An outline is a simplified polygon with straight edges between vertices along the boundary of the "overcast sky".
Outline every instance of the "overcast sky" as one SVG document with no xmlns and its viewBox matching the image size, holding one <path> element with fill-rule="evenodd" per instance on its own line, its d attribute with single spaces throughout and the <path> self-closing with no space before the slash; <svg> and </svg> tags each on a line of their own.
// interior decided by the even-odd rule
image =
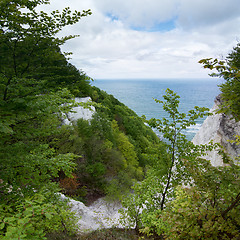
<svg viewBox="0 0 240 240">
<path fill-rule="evenodd" d="M 51 5 L 47 6 L 48 10 L 61 9 L 67 6 L 74 10 L 91 9 L 93 14 L 80 20 L 78 24 L 64 29 L 63 34 L 80 34 L 78 38 L 71 40 L 63 46 L 62 50 L 73 52 L 71 62 L 78 68 L 82 70 L 94 79 L 141 78 L 204 78 L 208 77 L 208 71 L 202 68 L 198 61 L 203 58 L 215 57 L 220 58 L 230 52 L 240 38 L 240 4 L 239 0 L 51 0 Z"/>
</svg>

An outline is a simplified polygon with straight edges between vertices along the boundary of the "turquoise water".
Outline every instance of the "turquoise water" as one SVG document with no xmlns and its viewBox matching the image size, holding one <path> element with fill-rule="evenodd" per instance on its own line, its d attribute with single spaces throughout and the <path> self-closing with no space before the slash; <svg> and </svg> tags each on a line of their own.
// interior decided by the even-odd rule
<svg viewBox="0 0 240 240">
<path fill-rule="evenodd" d="M 131 109 L 135 111 L 140 116 L 145 115 L 149 119 L 153 117 L 161 119 L 163 117 L 168 117 L 162 109 L 161 104 L 155 102 L 153 98 L 157 98 L 161 101 L 166 89 L 169 88 L 175 92 L 180 96 L 180 111 L 185 113 L 194 108 L 195 106 L 211 108 L 213 106 L 215 97 L 220 93 L 220 91 L 217 85 L 221 83 L 221 80 L 216 78 L 211 78 L 207 79 L 174 79 L 168 80 L 166 79 L 152 80 L 96 80 L 91 84 L 103 90 L 112 95 Z M 196 125 L 187 129 L 185 134 L 190 141 L 199 129 L 204 120 L 205 119 L 199 119 Z"/>
</svg>

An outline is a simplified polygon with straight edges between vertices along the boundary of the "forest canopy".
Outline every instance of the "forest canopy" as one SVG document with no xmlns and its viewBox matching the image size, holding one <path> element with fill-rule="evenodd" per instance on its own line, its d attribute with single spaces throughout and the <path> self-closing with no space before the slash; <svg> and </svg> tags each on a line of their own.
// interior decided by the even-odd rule
<svg viewBox="0 0 240 240">
<path fill-rule="evenodd" d="M 91 15 L 91 10 L 76 11 L 72 12 L 68 7 L 61 12 L 55 11 L 49 14 L 36 11 L 37 7 L 42 4 L 48 4 L 49 0 L 23 0 L 19 1 L 1 0 L 0 5 L 0 121 L 0 163 L 1 167 L 0 186 L 1 217 L 0 222 L 0 235 L 2 239 L 44 239 L 47 234 L 58 231 L 68 233 L 75 230 L 73 214 L 69 212 L 67 205 L 64 201 L 60 201 L 57 192 L 62 192 L 74 198 L 85 202 L 103 195 L 108 195 L 117 198 L 121 197 L 124 192 L 128 191 L 134 180 L 139 180 L 143 177 L 146 164 L 145 154 L 151 144 L 160 144 L 159 140 L 150 128 L 145 125 L 141 118 L 112 96 L 90 85 L 92 79 L 83 72 L 68 62 L 67 55 L 61 52 L 61 45 L 76 36 L 57 37 L 57 33 L 65 27 L 76 23 L 84 17 Z M 68 112 L 72 107 L 77 105 L 74 97 L 85 97 L 89 96 L 94 100 L 97 111 L 90 122 L 82 119 L 71 125 L 63 125 L 64 113 Z"/>
</svg>

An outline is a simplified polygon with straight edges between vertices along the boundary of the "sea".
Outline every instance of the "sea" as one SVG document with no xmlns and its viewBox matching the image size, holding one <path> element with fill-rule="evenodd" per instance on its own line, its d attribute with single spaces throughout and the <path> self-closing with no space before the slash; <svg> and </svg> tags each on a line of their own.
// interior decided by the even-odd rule
<svg viewBox="0 0 240 240">
<path fill-rule="evenodd" d="M 209 109 L 213 107 L 215 97 L 221 93 L 218 85 L 222 83 L 222 80 L 218 78 L 210 78 L 206 79 L 132 79 L 97 79 L 91 84 L 112 95 L 127 106 L 134 111 L 140 116 L 145 115 L 147 119 L 153 118 L 162 119 L 163 117 L 168 118 L 167 114 L 162 108 L 162 104 L 154 102 L 154 99 L 163 100 L 163 96 L 167 88 L 171 89 L 180 96 L 180 100 L 179 111 L 186 113 L 196 106 L 209 108 Z M 188 140 L 191 140 L 198 131 L 206 117 L 197 120 L 197 124 L 189 127 L 183 132 L 186 136 Z"/>
</svg>

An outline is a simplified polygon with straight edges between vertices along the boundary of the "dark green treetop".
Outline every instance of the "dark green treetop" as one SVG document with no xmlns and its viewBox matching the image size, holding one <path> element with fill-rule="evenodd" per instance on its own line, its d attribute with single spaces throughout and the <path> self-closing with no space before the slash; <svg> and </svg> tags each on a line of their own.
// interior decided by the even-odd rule
<svg viewBox="0 0 240 240">
<path fill-rule="evenodd" d="M 219 111 L 227 114 L 231 114 L 234 117 L 236 121 L 240 121 L 240 43 L 238 43 L 236 47 L 234 47 L 231 53 L 229 53 L 225 60 L 221 60 L 209 58 L 200 60 L 199 63 L 203 64 L 205 68 L 212 70 L 216 70 L 217 72 L 210 75 L 210 76 L 224 78 L 225 82 L 219 85 L 220 87 L 222 99 L 223 101 Z"/>
<path fill-rule="evenodd" d="M 73 103 L 73 94 L 77 95 L 86 94 L 89 79 L 69 63 L 60 50 L 60 46 L 74 35 L 59 39 L 56 35 L 64 27 L 76 23 L 84 16 L 91 14 L 90 10 L 72 13 L 68 7 L 61 12 L 56 11 L 49 14 L 35 11 L 40 4 L 49 4 L 48 0 L 1 0 L 0 5 L 0 141 L 0 217 L 0 239 L 45 239 L 45 233 L 62 229 L 67 230 L 69 219 L 73 219 L 66 210 L 67 206 L 60 202 L 56 194 L 58 187 L 54 180 L 58 178 L 60 173 L 70 177 L 76 165 L 75 161 L 79 156 L 72 153 L 60 153 L 50 144 L 53 134 L 59 134 L 68 127 L 61 126 L 61 113 L 69 110 L 71 106 L 63 103 Z M 85 88 L 79 88 L 79 92 L 74 93 L 73 88 L 82 84 Z"/>
</svg>

